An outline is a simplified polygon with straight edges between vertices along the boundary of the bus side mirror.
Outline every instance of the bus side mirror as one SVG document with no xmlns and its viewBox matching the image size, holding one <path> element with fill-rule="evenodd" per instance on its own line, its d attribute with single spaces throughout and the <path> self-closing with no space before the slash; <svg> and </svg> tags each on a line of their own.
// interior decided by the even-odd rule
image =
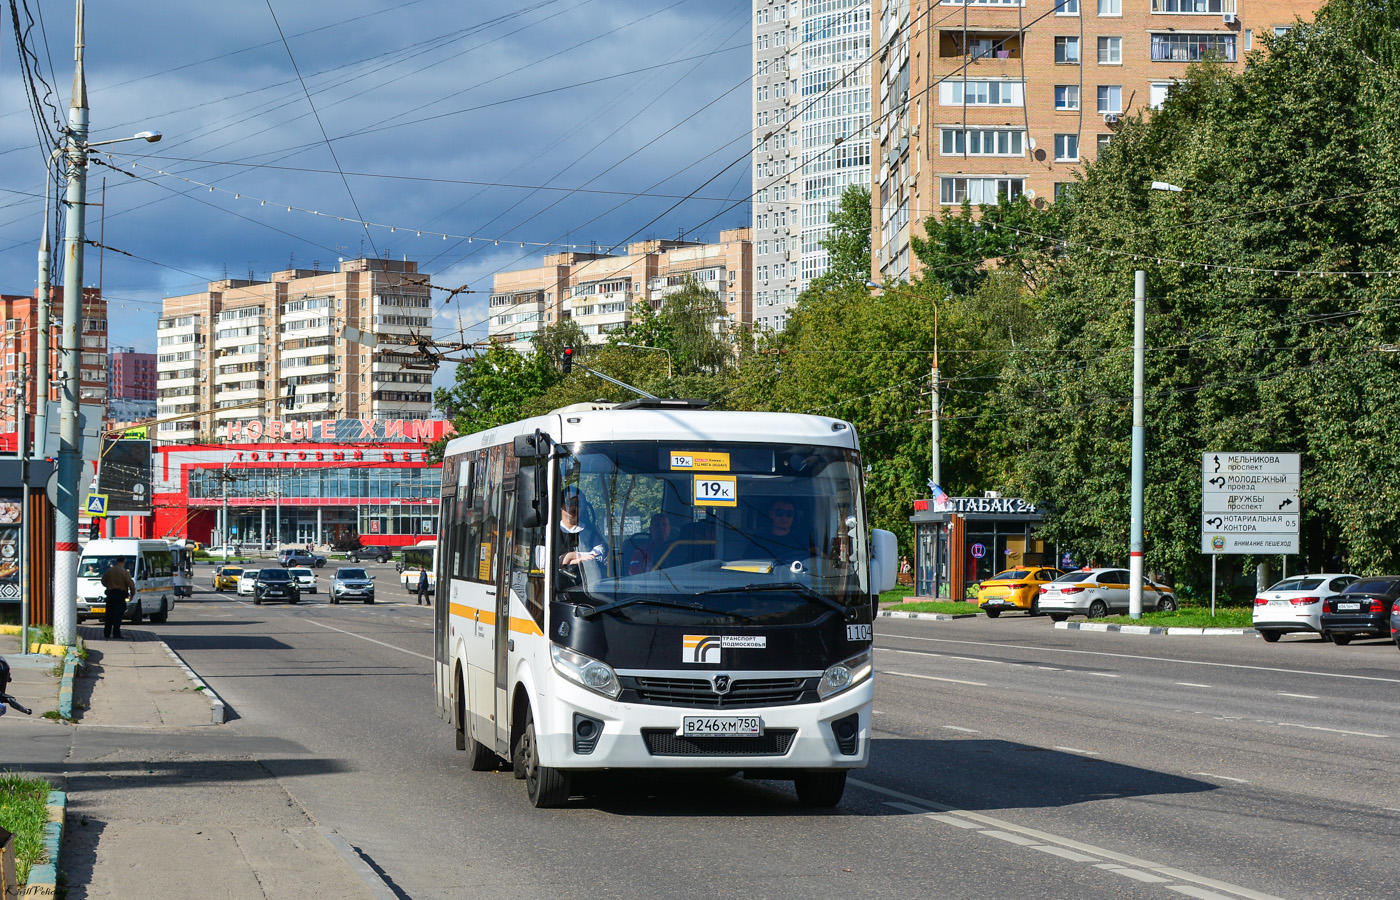
<svg viewBox="0 0 1400 900">
<path fill-rule="evenodd" d="M 513 451 L 516 458 L 535 458 L 547 455 L 550 444 L 549 436 L 538 429 L 530 434 L 517 435 L 513 442 Z"/>
<path fill-rule="evenodd" d="M 896 535 L 891 532 L 873 528 L 871 535 L 870 583 L 872 593 L 877 595 L 893 589 L 897 584 L 898 564 L 898 545 Z"/>
<path fill-rule="evenodd" d="M 519 525 L 524 528 L 534 528 L 543 525 L 543 504 L 544 498 L 539 488 L 540 467 L 533 465 L 520 467 L 517 477 L 516 503 L 520 504 Z M 521 439 L 517 437 L 517 445 Z"/>
</svg>

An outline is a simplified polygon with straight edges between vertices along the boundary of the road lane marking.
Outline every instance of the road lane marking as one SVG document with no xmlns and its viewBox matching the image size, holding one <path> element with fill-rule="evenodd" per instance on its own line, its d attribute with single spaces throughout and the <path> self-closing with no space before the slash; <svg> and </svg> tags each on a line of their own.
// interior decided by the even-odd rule
<svg viewBox="0 0 1400 900">
<path fill-rule="evenodd" d="M 1213 686 L 1209 685 L 1196 683 L 1182 682 L 1175 682 L 1176 685 L 1181 686 L 1187 686 L 1201 688 L 1210 688 Z"/>
<path fill-rule="evenodd" d="M 949 725 L 942 725 L 943 728 L 960 732 L 972 734 L 976 734 L 980 733 L 979 731 L 961 727 Z"/>
<path fill-rule="evenodd" d="M 1392 678 L 1261 666 L 1147 656 L 1143 655 L 1025 645 L 928 637 L 881 632 L 881 637 L 905 640 L 986 646 L 1002 650 L 1015 649 L 1038 652 L 1089 655 L 1123 659 L 1163 662 L 1167 663 L 1303 675 L 1310 675 L 1335 678 L 1400 684 L 1400 678 Z M 892 648 L 876 648 L 906 652 L 914 651 L 899 651 Z"/>
<path fill-rule="evenodd" d="M 978 658 L 958 656 L 950 656 L 946 658 L 962 661 L 978 662 L 996 664 L 1004 664 L 1004 662 L 1000 660 L 995 660 L 982 658 Z"/>
<path fill-rule="evenodd" d="M 953 816 L 949 816 L 933 814 L 927 814 L 926 818 L 964 829 L 980 829 L 979 824 Z"/>
<path fill-rule="evenodd" d="M 960 684 L 972 686 L 987 686 L 985 683 L 933 676 L 910 673 L 890 671 L 881 672 L 881 674 L 930 680 Z"/>
<path fill-rule="evenodd" d="M 1100 862 L 1097 858 L 1055 846 L 1042 844 L 1033 846 L 1034 849 L 1075 862 L 1096 863 Z M 937 817 L 941 820 L 954 817 Z"/>
<path fill-rule="evenodd" d="M 1224 895 L 1203 889 L 1190 886 L 1176 885 L 1166 885 L 1167 889 L 1201 900 L 1231 900 Z"/>
<path fill-rule="evenodd" d="M 983 830 L 978 833 L 982 835 L 996 838 L 1016 845 L 1025 846 L 1035 845 L 1037 841 L 1017 834 L 1002 831 L 992 830 Z"/>
<path fill-rule="evenodd" d="M 1363 736 L 1377 738 L 1388 738 L 1389 735 L 1337 729 L 1327 727 L 1304 725 L 1296 723 L 1289 723 L 1279 722 L 1278 725 L 1286 727 L 1296 727 L 1300 728 L 1354 736 Z"/>
<path fill-rule="evenodd" d="M 1244 779 L 1214 773 L 1204 772 L 1193 772 L 1189 774 L 1200 776 L 1219 779 L 1244 784 L 1249 784 L 1250 782 Z"/>
<path fill-rule="evenodd" d="M 1062 671 L 1058 668 L 1046 666 L 1037 666 L 1036 668 L 1047 671 Z"/>
<path fill-rule="evenodd" d="M 1307 695 L 1279 691 L 1277 695 L 1303 699 L 1321 699 L 1319 696 Z"/>
<path fill-rule="evenodd" d="M 1199 875 L 1167 865 L 1144 860 L 1072 839 L 1021 826 L 987 815 L 961 809 L 855 778 L 848 778 L 848 784 L 879 794 L 908 802 L 927 810 L 935 810 L 953 817 L 962 818 L 1001 830 L 1022 835 L 1044 844 L 1055 845 L 1153 872 L 1162 876 L 1220 891 L 1249 900 L 1283 900 L 1277 896 Z M 1207 893 L 1193 894 L 1183 890 L 1181 893 L 1213 900 Z"/>
<path fill-rule="evenodd" d="M 1165 883 L 1170 879 L 1114 864 L 1099 864 L 1094 867 L 1146 883 Z"/>
<path fill-rule="evenodd" d="M 303 619 L 312 624 L 372 643 L 432 662 L 434 657 L 405 649 L 386 642 L 381 641 L 324 623 L 310 618 Z"/>
<path fill-rule="evenodd" d="M 1116 678 L 1121 676 L 1115 674 L 1106 673 L 1100 672 L 1086 672 L 1084 674 L 1102 677 Z"/>
<path fill-rule="evenodd" d="M 1097 751 L 1089 751 L 1071 747 L 1055 746 L 1054 749 L 1064 752 L 1079 754 L 1089 756 L 1095 756 L 1099 755 Z"/>
</svg>

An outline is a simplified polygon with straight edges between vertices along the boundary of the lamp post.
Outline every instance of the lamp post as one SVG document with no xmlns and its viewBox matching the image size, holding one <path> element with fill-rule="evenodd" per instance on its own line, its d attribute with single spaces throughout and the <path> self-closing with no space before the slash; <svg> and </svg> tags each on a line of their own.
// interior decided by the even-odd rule
<svg viewBox="0 0 1400 900">
<path fill-rule="evenodd" d="M 667 356 L 668 372 L 668 379 L 673 377 L 673 368 L 671 352 L 666 348 L 641 345 L 625 342 L 618 342 L 615 346 L 633 349 L 639 349 L 664 352 Z"/>
<path fill-rule="evenodd" d="M 79 352 L 83 302 L 83 261 L 87 152 L 93 147 L 130 140 L 160 141 L 161 133 L 148 131 L 126 138 L 88 143 L 88 112 L 83 58 L 84 36 L 84 0 L 78 0 L 75 49 L 75 70 L 66 136 L 66 224 L 64 240 L 64 285 L 61 342 L 62 384 L 57 488 L 58 500 L 55 527 L 55 568 L 54 641 L 61 645 L 73 645 L 76 640 L 76 574 L 79 557 L 78 527 L 79 495 L 82 479 L 80 449 L 79 393 L 80 389 Z"/>
</svg>

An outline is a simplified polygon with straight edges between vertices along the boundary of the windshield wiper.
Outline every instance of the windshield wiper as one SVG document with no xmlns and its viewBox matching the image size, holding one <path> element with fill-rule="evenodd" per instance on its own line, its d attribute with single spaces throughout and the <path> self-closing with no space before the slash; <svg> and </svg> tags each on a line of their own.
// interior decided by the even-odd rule
<svg viewBox="0 0 1400 900">
<path fill-rule="evenodd" d="M 722 593 L 780 591 L 791 591 L 809 599 L 814 599 L 842 614 L 849 619 L 854 618 L 856 613 L 855 609 L 839 602 L 804 584 L 779 582 L 766 582 L 746 585 L 739 587 L 714 588 L 699 592 L 693 596 Z"/>
<path fill-rule="evenodd" d="M 735 613 L 712 609 L 702 604 L 685 602 L 645 596 L 637 596 L 594 607 L 587 604 L 577 604 L 575 614 L 589 616 L 640 603 L 727 616 L 745 622 L 751 621 L 748 617 Z"/>
</svg>

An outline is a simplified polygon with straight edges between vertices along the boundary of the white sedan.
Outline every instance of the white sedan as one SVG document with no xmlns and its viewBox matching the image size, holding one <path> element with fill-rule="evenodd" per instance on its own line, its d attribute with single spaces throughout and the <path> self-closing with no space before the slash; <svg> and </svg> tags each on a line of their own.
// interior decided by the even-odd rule
<svg viewBox="0 0 1400 900">
<path fill-rule="evenodd" d="M 1358 580 L 1358 576 L 1347 574 L 1319 574 L 1290 577 L 1275 584 L 1254 598 L 1253 615 L 1253 626 L 1267 642 L 1277 642 L 1284 633 L 1321 633 L 1320 618 L 1324 600 Z"/>
<path fill-rule="evenodd" d="M 236 595 L 241 596 L 254 596 L 255 592 L 254 588 L 260 569 L 245 568 L 239 578 L 236 590 Z"/>
<path fill-rule="evenodd" d="M 316 574 L 309 568 L 305 567 L 293 567 L 287 570 L 297 584 L 300 590 L 312 594 L 318 594 L 318 582 Z"/>
<path fill-rule="evenodd" d="M 1041 613 L 1047 614 L 1056 622 L 1065 621 L 1071 614 L 1083 614 L 1090 618 L 1099 618 L 1114 610 L 1126 613 L 1130 607 L 1129 570 L 1118 568 L 1098 568 L 1069 572 L 1041 587 L 1038 606 Z M 1143 611 L 1174 611 L 1178 605 L 1171 588 L 1143 579 Z"/>
</svg>

